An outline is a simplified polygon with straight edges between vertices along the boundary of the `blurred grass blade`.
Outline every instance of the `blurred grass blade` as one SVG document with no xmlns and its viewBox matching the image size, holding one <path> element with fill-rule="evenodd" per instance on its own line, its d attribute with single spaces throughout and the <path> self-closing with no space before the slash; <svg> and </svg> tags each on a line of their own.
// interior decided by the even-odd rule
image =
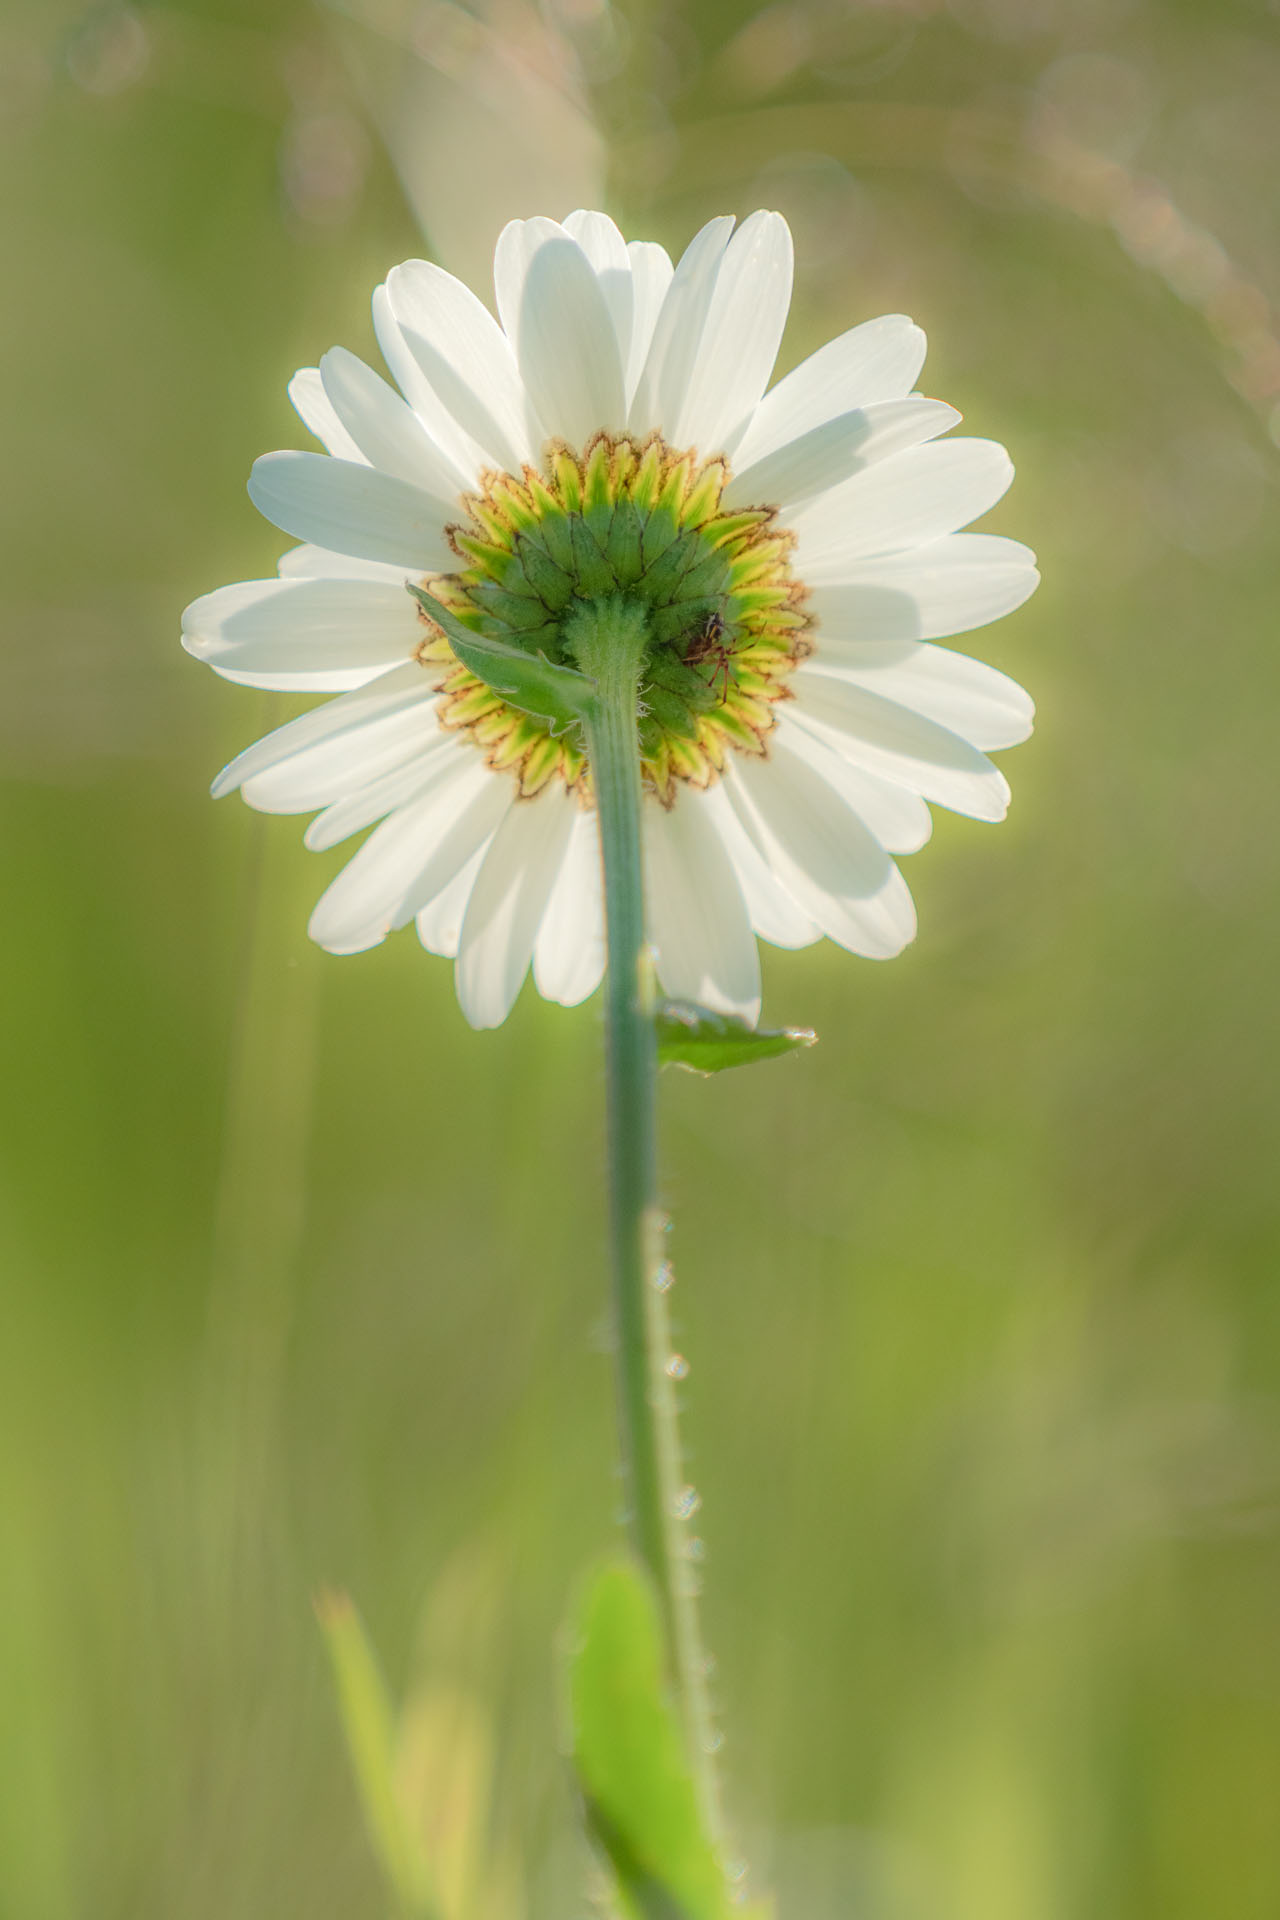
<svg viewBox="0 0 1280 1920">
<path fill-rule="evenodd" d="M 374 1653 L 353 1602 L 344 1594 L 325 1590 L 317 1597 L 315 1608 L 332 1663 L 343 1726 L 370 1839 L 401 1914 L 433 1920 L 436 1912 L 428 1863 L 408 1821 L 395 1785 L 396 1726 L 392 1705 Z"/>
<path fill-rule="evenodd" d="M 724 1873 L 700 1819 L 676 1716 L 665 1696 L 661 1630 L 657 1604 L 649 1582 L 632 1561 L 620 1560 L 604 1564 L 589 1581 L 578 1616 L 569 1672 L 573 1758 L 590 1831 L 614 1868 L 624 1912 L 638 1920 L 723 1920 L 729 1909 Z"/>
<path fill-rule="evenodd" d="M 594 694 L 596 684 L 584 674 L 471 630 L 423 589 L 410 581 L 407 588 L 429 619 L 443 630 L 457 659 L 495 691 L 523 711 L 547 721 L 555 734 L 577 724 Z"/>
<path fill-rule="evenodd" d="M 765 1030 L 752 1028 L 743 1021 L 688 1001 L 668 1001 L 660 1003 L 656 1016 L 659 1063 L 683 1066 L 704 1075 L 776 1057 L 814 1045 L 818 1036 L 811 1030 L 792 1028 Z"/>
<path fill-rule="evenodd" d="M 415 1831 L 423 1835 L 437 1907 L 448 1920 L 499 1920 L 507 1910 L 497 1884 L 503 1864 L 501 1839 L 492 1831 L 492 1808 L 499 1755 L 497 1732 L 491 1715 L 467 1688 L 451 1685 L 443 1675 L 438 1679 L 421 1681 L 408 1692 L 400 1715 L 396 1773 L 400 1804 L 416 1814 Z"/>
</svg>

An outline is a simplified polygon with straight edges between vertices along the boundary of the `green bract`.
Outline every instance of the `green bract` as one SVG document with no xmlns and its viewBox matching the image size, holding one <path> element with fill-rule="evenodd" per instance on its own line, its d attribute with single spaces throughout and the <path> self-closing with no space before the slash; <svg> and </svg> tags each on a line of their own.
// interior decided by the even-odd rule
<svg viewBox="0 0 1280 1920">
<path fill-rule="evenodd" d="M 559 734 L 583 719 L 594 684 L 583 674 L 568 666 L 552 664 L 543 656 L 473 631 L 423 588 L 409 582 L 409 589 L 426 619 L 443 631 L 456 658 L 475 676 L 527 716 L 542 720 L 551 734 Z"/>
<path fill-rule="evenodd" d="M 791 669 L 807 649 L 802 589 L 790 570 L 791 539 L 769 506 L 730 512 L 720 506 L 728 472 L 723 460 L 698 463 L 694 452 L 675 453 L 659 438 L 598 435 L 581 455 L 553 443 L 541 471 L 487 476 L 484 492 L 466 498 L 470 521 L 450 529 L 450 541 L 463 566 L 454 574 L 425 576 L 418 598 L 429 633 L 417 652 L 424 667 L 441 669 L 442 724 L 469 731 L 495 768 L 512 770 L 527 795 L 558 776 L 571 788 L 588 780 L 581 738 L 565 729 L 573 716 L 574 610 L 617 593 L 644 609 L 648 648 L 640 685 L 640 742 L 644 781 L 668 803 L 680 779 L 705 787 L 717 776 L 730 746 L 758 753 Z M 514 669 L 508 649 L 558 670 L 527 676 Z M 482 645 L 469 657 L 466 633 Z"/>
<path fill-rule="evenodd" d="M 655 1013 L 658 1058 L 661 1065 L 678 1065 L 704 1075 L 788 1054 L 815 1045 L 817 1036 L 812 1030 L 799 1028 L 759 1029 L 740 1019 L 690 1002 L 664 1001 Z"/>
</svg>

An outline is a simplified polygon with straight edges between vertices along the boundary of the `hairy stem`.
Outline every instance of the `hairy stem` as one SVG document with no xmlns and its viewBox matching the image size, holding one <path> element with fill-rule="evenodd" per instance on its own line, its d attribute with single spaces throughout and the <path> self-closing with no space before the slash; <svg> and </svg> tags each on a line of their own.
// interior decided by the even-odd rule
<svg viewBox="0 0 1280 1920">
<path fill-rule="evenodd" d="M 688 1557 L 675 1388 L 666 1299 L 670 1268 L 663 1254 L 667 1220 L 658 1203 L 656 1112 L 657 1062 L 651 965 L 646 942 L 641 827 L 641 775 L 637 729 L 640 674 L 647 648 L 644 609 L 616 595 L 579 608 L 569 634 L 581 668 L 597 683 L 585 724 L 601 834 L 607 940 L 606 1017 L 608 1144 L 613 1303 L 616 1325 L 621 1452 L 631 1540 L 657 1587 L 691 1768 L 710 1833 L 720 1838 L 720 1819 L 706 1678 L 696 1607 L 696 1579 Z"/>
</svg>

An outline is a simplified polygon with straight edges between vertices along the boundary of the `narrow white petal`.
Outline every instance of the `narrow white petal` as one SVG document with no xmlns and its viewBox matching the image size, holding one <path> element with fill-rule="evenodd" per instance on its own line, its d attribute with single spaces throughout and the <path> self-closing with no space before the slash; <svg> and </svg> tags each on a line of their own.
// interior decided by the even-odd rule
<svg viewBox="0 0 1280 1920">
<path fill-rule="evenodd" d="M 508 1015 L 528 971 L 538 930 L 573 826 L 575 803 L 560 789 L 554 787 L 533 798 L 512 805 L 499 826 L 475 880 L 463 922 L 456 966 L 457 993 L 465 1016 L 474 1028 L 499 1026 Z"/>
<path fill-rule="evenodd" d="M 915 916 L 910 896 L 896 866 L 863 822 L 813 767 L 778 741 L 766 761 L 736 755 L 726 773 L 728 792 L 741 820 L 767 862 L 801 906 L 826 935 L 849 950 L 877 960 L 895 956 L 915 935 Z"/>
<path fill-rule="evenodd" d="M 362 463 L 365 457 L 343 425 L 325 391 L 319 368 L 303 368 L 295 373 L 288 386 L 288 396 L 300 418 L 311 433 L 320 440 L 330 454 L 341 459 Z"/>
<path fill-rule="evenodd" d="M 417 871 L 419 855 L 417 821 L 421 802 L 397 810 L 374 832 L 321 896 L 307 926 L 310 938 L 332 954 L 347 954 L 366 950 L 381 943 L 391 929 L 393 914 Z"/>
<path fill-rule="evenodd" d="M 561 224 L 565 232 L 579 244 L 597 273 L 616 270 L 630 276 L 630 263 L 627 253 L 627 244 L 615 222 L 603 212 L 579 208 L 567 215 Z"/>
<path fill-rule="evenodd" d="M 456 959 L 467 904 L 485 854 L 492 838 L 490 834 L 442 890 L 413 916 L 420 942 L 427 951 L 448 959 Z"/>
<path fill-rule="evenodd" d="M 393 670 L 360 689 L 327 702 L 274 730 L 247 748 L 227 765 L 212 784 L 215 799 L 237 789 L 243 782 L 323 740 L 352 736 L 367 724 L 407 708 L 434 701 L 436 695 L 430 679 L 415 662 Z"/>
<path fill-rule="evenodd" d="M 360 688 L 381 672 L 384 668 L 259 671 L 234 667 L 210 661 L 216 672 L 230 683 L 264 691 L 275 691 L 296 694 L 339 694 Z"/>
<path fill-rule="evenodd" d="M 798 505 L 852 477 L 877 461 L 936 437 L 959 422 L 962 415 L 943 403 L 920 398 L 881 403 L 833 418 L 780 447 L 751 466 L 736 472 L 723 497 L 726 506 L 734 509 L 762 504 L 781 505 L 783 520 L 789 519 Z"/>
<path fill-rule="evenodd" d="M 770 868 L 743 827 L 729 799 L 723 782 L 718 782 L 706 791 L 704 803 L 731 859 L 754 930 L 758 936 L 779 947 L 790 949 L 802 948 L 822 937 L 820 929 L 805 915 Z"/>
<path fill-rule="evenodd" d="M 806 607 L 813 620 L 820 649 L 827 640 L 876 643 L 939 639 L 972 630 L 1010 613 L 1028 599 L 1040 580 L 1030 549 L 1002 536 L 958 533 L 896 555 L 852 561 L 841 571 L 839 581 L 811 587 Z"/>
<path fill-rule="evenodd" d="M 423 633 L 412 601 L 402 585 L 361 580 L 278 579 L 235 583 L 195 600 L 183 613 L 182 634 L 184 648 L 226 678 L 246 684 L 297 691 L 336 690 L 359 686 L 411 656 Z"/>
<path fill-rule="evenodd" d="M 560 437 L 579 450 L 597 431 L 625 426 L 626 408 L 618 336 L 601 283 L 581 247 L 553 220 L 538 218 L 510 222 L 500 235 L 495 256 L 495 285 L 504 327 L 515 346 L 518 366 L 531 402 L 547 434 Z"/>
<path fill-rule="evenodd" d="M 823 346 L 785 377 L 761 401 L 733 452 L 736 466 L 746 466 L 829 419 L 880 402 L 904 398 L 912 391 L 925 357 L 926 342 L 923 332 L 903 315 L 888 315 L 866 322 Z"/>
<path fill-rule="evenodd" d="M 829 642 L 799 669 L 794 688 L 802 705 L 809 682 L 824 675 L 871 690 L 931 718 L 985 752 L 1015 745 L 1028 738 L 1033 729 L 1034 703 L 1021 685 L 995 668 L 956 651 L 927 644 L 909 645 Z"/>
<path fill-rule="evenodd" d="M 673 276 L 673 265 L 664 248 L 653 242 L 630 242 L 627 249 L 632 269 L 633 289 L 633 318 L 626 372 L 626 389 L 629 407 L 632 401 L 653 340 L 655 326 Z"/>
<path fill-rule="evenodd" d="M 760 1005 L 759 955 L 749 916 L 731 857 L 716 832 L 714 816 L 703 804 L 704 795 L 685 787 L 670 810 L 648 802 L 643 810 L 648 924 L 659 978 L 667 994 L 756 1021 Z"/>
<path fill-rule="evenodd" d="M 325 392 L 340 421 L 369 463 L 379 470 L 421 488 L 440 500 L 455 502 L 467 484 L 464 476 L 430 437 L 412 409 L 389 384 L 348 350 L 337 346 L 324 355 L 319 366 Z"/>
<path fill-rule="evenodd" d="M 515 802 L 516 788 L 510 777 L 495 774 L 477 753 L 471 753 L 469 766 L 459 762 L 431 796 L 437 807 L 430 820 L 430 852 L 417 877 L 396 910 L 392 925 L 397 929 L 416 919 L 423 943 L 430 946 L 429 930 L 445 926 L 466 874 L 474 881 L 491 840 Z M 453 935 L 452 952 L 456 953 L 458 934 Z"/>
<path fill-rule="evenodd" d="M 456 514 L 456 507 L 406 482 L 365 466 L 325 456 L 284 450 L 263 456 L 254 463 L 248 492 L 261 513 L 286 532 L 308 543 L 421 572 L 449 570 L 456 562 L 445 540 L 444 527 Z"/>
<path fill-rule="evenodd" d="M 829 676 L 805 674 L 796 691 L 806 725 L 816 730 L 856 766 L 907 788 L 925 799 L 980 820 L 997 821 L 1005 817 L 1010 793 L 1003 775 L 976 747 L 931 719 L 867 689 Z"/>
<path fill-rule="evenodd" d="M 435 265 L 417 259 L 394 268 L 385 282 L 391 309 L 402 336 L 431 392 L 457 425 L 482 450 L 488 463 L 516 473 L 537 454 L 530 432 L 525 394 L 511 346 L 492 316 L 470 289 Z M 437 440 L 442 437 L 426 413 L 423 419 Z"/>
<path fill-rule="evenodd" d="M 776 359 L 790 303 L 794 253 L 789 228 L 780 214 L 762 211 L 752 214 L 734 234 L 721 261 L 675 433 L 675 445 L 697 447 L 705 457 L 723 449 L 738 436 L 763 394 Z"/>
<path fill-rule="evenodd" d="M 658 429 L 673 441 L 714 292 L 717 275 L 734 226 L 732 216 L 720 216 L 707 223 L 689 244 L 673 274 L 654 326 L 651 344 L 636 385 L 627 424 L 639 436 Z"/>
<path fill-rule="evenodd" d="M 853 560 L 915 548 L 951 533 L 985 513 L 1002 497 L 1014 475 L 1007 451 L 997 443 L 981 439 L 956 439 L 909 449 L 879 463 L 800 507 L 789 519 L 797 538 L 797 570 L 808 584 L 825 584 L 846 578 Z"/>
<path fill-rule="evenodd" d="M 408 761 L 389 770 L 324 808 L 312 821 L 304 836 L 304 843 L 311 851 L 324 851 L 426 793 L 430 789 L 459 770 L 459 755 L 475 754 L 456 734 L 442 729 Z"/>
<path fill-rule="evenodd" d="M 847 803 L 886 850 L 896 855 L 914 853 L 927 843 L 932 833 L 932 817 L 928 805 L 918 794 L 850 763 L 821 728 L 809 724 L 800 701 L 790 703 L 778 721 L 777 740 L 810 764 Z"/>
<path fill-rule="evenodd" d="M 544 998 L 574 1007 L 596 990 L 606 966 L 598 815 L 575 805 L 570 835 L 535 944 L 533 962 L 534 979 L 538 991 Z"/>
<path fill-rule="evenodd" d="M 384 360 L 399 389 L 438 446 L 464 480 L 467 490 L 473 490 L 483 470 L 492 460 L 470 434 L 464 431 L 428 380 L 409 345 L 394 312 L 385 282 L 374 290 L 372 302 L 374 333 Z"/>
<path fill-rule="evenodd" d="M 241 782 L 242 798 L 255 810 L 272 813 L 303 813 L 358 793 L 396 768 L 422 763 L 440 744 L 442 735 L 431 703 L 420 703 L 372 719 L 353 732 L 321 740 Z"/>
<path fill-rule="evenodd" d="M 287 550 L 277 563 L 281 578 L 299 579 L 304 578 L 377 581 L 389 583 L 403 590 L 407 575 L 402 565 L 366 560 L 311 544 L 304 544 Z"/>
<path fill-rule="evenodd" d="M 633 330 L 635 298 L 631 257 L 625 240 L 614 222 L 602 212 L 579 210 L 568 215 L 563 224 L 565 232 L 580 246 L 595 273 L 613 324 L 620 360 L 624 368 L 628 365 Z"/>
<path fill-rule="evenodd" d="M 476 763 L 390 815 L 343 868 L 319 900 L 307 928 L 312 939 L 332 953 L 352 953 L 379 944 L 406 916 L 408 902 L 427 887 L 431 898 L 447 884 L 493 828 L 495 808 L 509 804 L 510 785 L 496 780 L 477 755 Z"/>
</svg>

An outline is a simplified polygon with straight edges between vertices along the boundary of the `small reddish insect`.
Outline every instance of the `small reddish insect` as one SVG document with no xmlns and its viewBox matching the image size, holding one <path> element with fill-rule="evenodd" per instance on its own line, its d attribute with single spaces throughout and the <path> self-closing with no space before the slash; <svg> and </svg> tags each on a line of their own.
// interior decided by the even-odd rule
<svg viewBox="0 0 1280 1920">
<path fill-rule="evenodd" d="M 725 643 L 726 625 L 719 611 L 712 611 L 683 655 L 686 665 L 697 665 L 709 659 L 714 659 L 715 665 L 709 684 L 713 691 L 718 681 L 721 681 L 721 705 L 726 701 L 730 682 L 733 655 L 732 648 Z"/>
</svg>

